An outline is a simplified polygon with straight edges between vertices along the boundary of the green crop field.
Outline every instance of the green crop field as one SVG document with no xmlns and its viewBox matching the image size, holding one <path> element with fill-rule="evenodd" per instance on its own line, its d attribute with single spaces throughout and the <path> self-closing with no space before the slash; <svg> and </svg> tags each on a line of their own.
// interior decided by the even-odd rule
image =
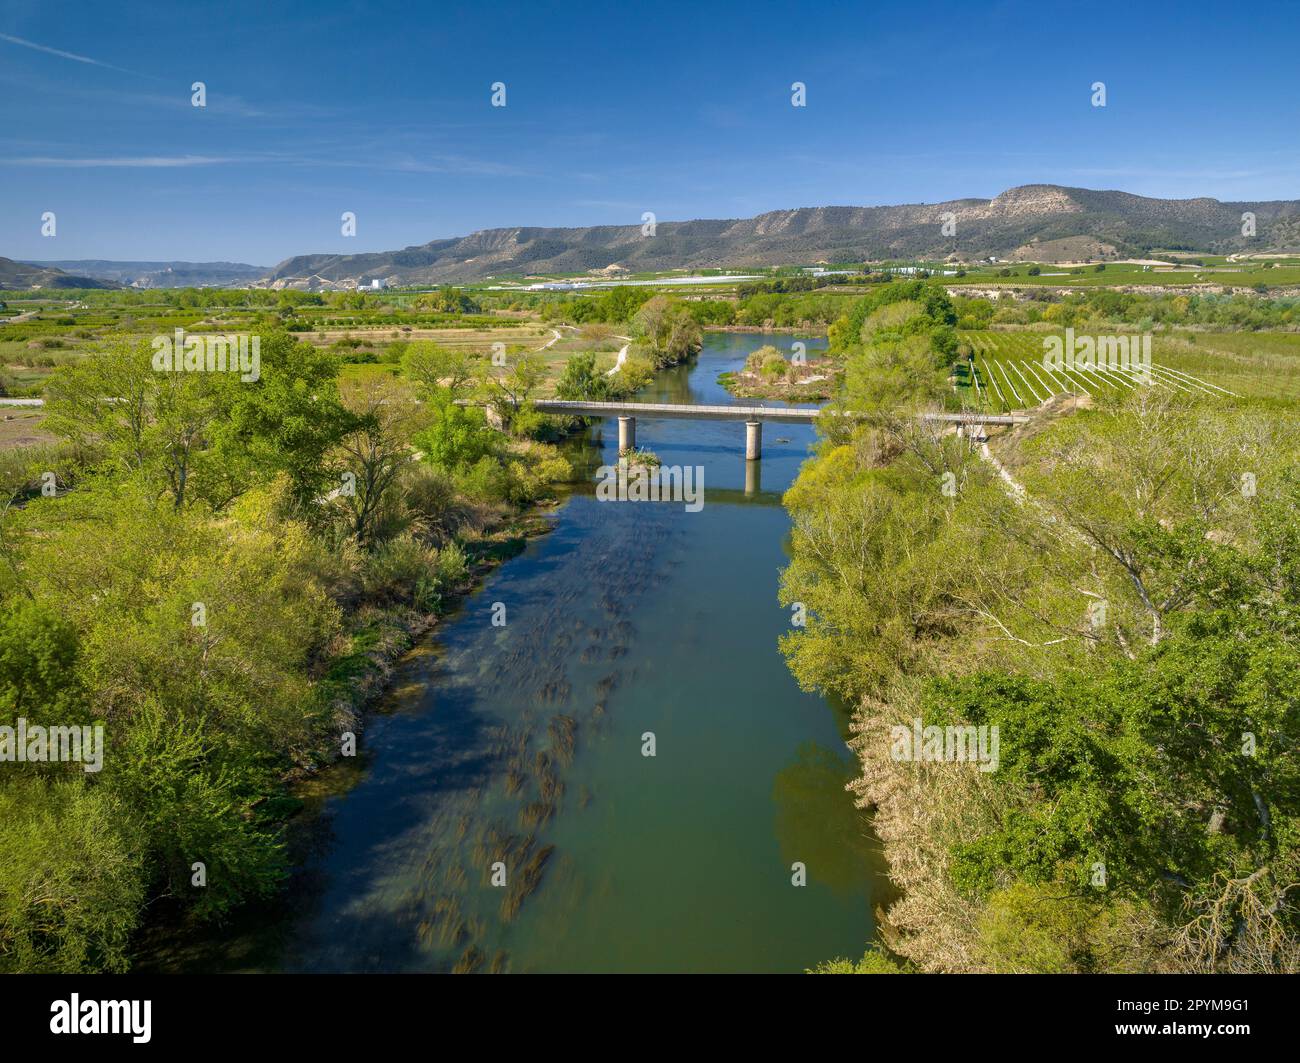
<svg viewBox="0 0 1300 1063">
<path fill-rule="evenodd" d="M 1203 267 L 1144 266 L 1130 263 L 1110 263 L 1100 272 L 1095 266 L 1062 267 L 1046 264 L 1021 263 L 967 268 L 963 277 L 942 276 L 946 285 L 1029 285 L 1075 287 L 1092 287 L 1118 285 L 1173 286 L 1218 285 L 1243 288 L 1262 286 L 1272 288 L 1300 286 L 1300 260 L 1280 260 L 1268 263 L 1251 261 L 1229 262 L 1207 258 Z"/>
<path fill-rule="evenodd" d="M 1288 404 L 1300 402 L 1300 333 L 1212 333 L 1179 331 L 1154 333 L 1152 337 L 1152 385 L 1188 395 L 1250 399 Z M 1034 407 L 1055 395 L 1069 393 L 1103 397 L 1116 395 L 1144 384 L 1135 372 L 1104 366 L 1053 368 L 1044 365 L 1045 341 L 1052 337 L 1063 338 L 1063 331 L 1020 330 L 964 330 L 958 334 L 974 359 L 970 364 L 960 364 L 955 378 L 960 402 L 997 412 Z"/>
</svg>

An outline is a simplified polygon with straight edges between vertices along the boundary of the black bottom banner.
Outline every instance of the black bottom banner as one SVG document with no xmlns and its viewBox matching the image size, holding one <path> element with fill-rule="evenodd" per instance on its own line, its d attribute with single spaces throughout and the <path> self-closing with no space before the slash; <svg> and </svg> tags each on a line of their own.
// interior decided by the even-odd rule
<svg viewBox="0 0 1300 1063">
<path fill-rule="evenodd" d="M 1181 1053 L 1199 1043 L 1220 1054 L 1280 1043 L 1295 1031 L 1297 981 L 1292 977 L 1144 976 L 949 976 L 879 975 L 872 978 L 693 976 L 519 976 L 503 978 L 351 974 L 347 975 L 96 976 L 9 976 L 0 983 L 8 1016 L 8 1046 L 70 1044 L 93 1050 L 112 1043 L 128 1049 L 244 1049 L 334 1050 L 427 1035 L 431 1026 L 457 1025 L 461 1037 L 557 1039 L 570 1046 L 582 1045 L 589 1016 L 591 1049 L 610 1048 L 608 1026 L 625 1021 L 640 1043 L 652 1042 L 657 1030 L 696 1050 L 714 1040 L 730 1048 L 743 1035 L 760 1036 L 767 1049 L 809 1047 L 841 1033 L 848 1045 L 901 1037 L 925 1046 L 964 1046 L 977 1049 L 1134 1043 Z M 811 1016 L 831 1020 L 814 1034 Z"/>
</svg>

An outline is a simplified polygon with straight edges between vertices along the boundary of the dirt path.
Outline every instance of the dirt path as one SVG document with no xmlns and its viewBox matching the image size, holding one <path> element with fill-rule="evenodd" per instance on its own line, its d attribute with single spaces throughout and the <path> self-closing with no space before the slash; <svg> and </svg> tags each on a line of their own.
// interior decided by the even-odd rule
<svg viewBox="0 0 1300 1063">
<path fill-rule="evenodd" d="M 537 348 L 533 353 L 539 353 L 548 349 L 562 338 L 561 332 L 558 329 L 552 328 L 552 338 L 541 347 Z"/>
<path fill-rule="evenodd" d="M 627 341 L 623 347 L 619 350 L 615 365 L 606 374 L 612 376 L 620 370 L 626 361 L 632 338 L 623 336 L 615 336 L 614 338 Z"/>
</svg>

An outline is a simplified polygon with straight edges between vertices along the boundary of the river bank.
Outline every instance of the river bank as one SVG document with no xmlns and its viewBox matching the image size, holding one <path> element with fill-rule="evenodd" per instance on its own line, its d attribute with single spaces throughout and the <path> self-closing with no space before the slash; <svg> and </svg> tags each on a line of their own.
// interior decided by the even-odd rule
<svg viewBox="0 0 1300 1063">
<path fill-rule="evenodd" d="M 350 631 L 354 649 L 325 662 L 325 673 L 342 672 L 348 679 L 340 684 L 331 701 L 338 733 L 349 731 L 360 737 L 364 731 L 367 708 L 388 691 L 394 666 L 420 640 L 431 635 L 441 621 L 457 612 L 463 602 L 495 568 L 523 550 L 528 540 L 547 533 L 551 526 L 547 517 L 560 502 L 557 498 L 538 501 L 472 540 L 463 543 L 470 561 L 466 577 L 442 592 L 439 610 L 427 613 L 408 607 L 380 609 L 363 605 L 357 614 L 363 620 Z M 333 741 L 326 750 L 325 764 L 332 763 L 342 755 Z M 285 777 L 288 782 L 310 773 L 297 768 Z M 364 648 L 356 648 L 358 640 Z"/>
</svg>

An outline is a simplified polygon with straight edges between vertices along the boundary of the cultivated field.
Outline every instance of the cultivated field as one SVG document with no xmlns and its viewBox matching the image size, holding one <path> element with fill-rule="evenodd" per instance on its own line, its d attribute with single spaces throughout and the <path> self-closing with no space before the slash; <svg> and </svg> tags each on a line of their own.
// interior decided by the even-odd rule
<svg viewBox="0 0 1300 1063">
<path fill-rule="evenodd" d="M 1300 333 L 1212 333 L 1180 331 L 1153 334 L 1150 386 L 1190 395 L 1249 398 L 1290 404 L 1300 400 Z M 955 382 L 961 402 L 996 412 L 1034 407 L 1055 395 L 1070 393 L 1102 398 L 1119 394 L 1147 384 L 1140 367 L 1084 366 L 1061 368 L 1058 363 L 1044 364 L 1045 342 L 1052 337 L 1063 340 L 1063 333 L 1032 330 L 961 331 L 960 338 L 974 356 L 971 364 L 959 364 Z"/>
<path fill-rule="evenodd" d="M 943 283 L 950 285 L 1023 285 L 1076 287 L 1124 286 L 1143 287 L 1217 286 L 1252 289 L 1262 285 L 1271 288 L 1300 286 L 1300 259 L 1284 259 L 1273 261 L 1230 261 L 1224 257 L 1202 256 L 1200 266 L 1178 265 L 1142 265 L 1125 262 L 1108 263 L 1099 271 L 1095 265 L 1069 266 L 1024 263 L 985 265 L 976 268 L 966 267 L 964 277 L 943 276 Z M 954 269 L 951 265 L 934 264 L 936 269 Z"/>
<path fill-rule="evenodd" d="M 377 311 L 306 307 L 287 320 L 299 338 L 337 356 L 342 380 L 397 373 L 403 351 L 411 342 L 430 341 L 444 347 L 489 356 L 502 347 L 508 359 L 532 352 L 545 359 L 547 374 L 538 394 L 551 395 L 567 360 L 577 353 L 594 352 L 602 368 L 611 368 L 624 341 L 610 325 L 554 326 L 510 312 L 456 315 L 390 307 Z M 180 328 L 195 332 L 246 332 L 277 322 L 272 314 L 244 307 L 188 308 L 148 304 L 86 306 L 73 300 L 23 301 L 22 310 L 0 315 L 0 397 L 36 398 L 42 395 L 45 382 L 57 367 L 83 358 L 90 349 L 111 339 L 146 340 Z M 0 435 L 0 446 L 19 445 L 12 431 Z"/>
</svg>

